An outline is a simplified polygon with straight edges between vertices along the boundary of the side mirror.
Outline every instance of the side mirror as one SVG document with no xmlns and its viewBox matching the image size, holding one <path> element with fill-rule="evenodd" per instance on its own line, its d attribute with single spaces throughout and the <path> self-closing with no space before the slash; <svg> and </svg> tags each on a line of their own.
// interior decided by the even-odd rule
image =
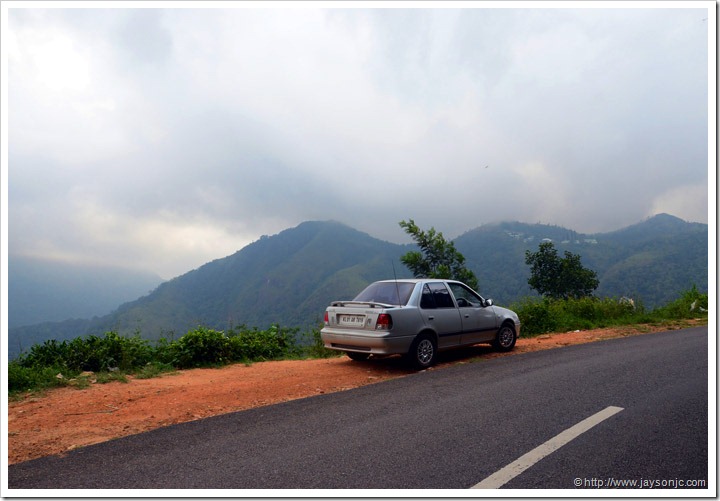
<svg viewBox="0 0 720 501">
<path fill-rule="evenodd" d="M 489 299 L 485 299 L 485 305 L 486 307 L 493 306 L 493 300 L 488 298 Z"/>
</svg>

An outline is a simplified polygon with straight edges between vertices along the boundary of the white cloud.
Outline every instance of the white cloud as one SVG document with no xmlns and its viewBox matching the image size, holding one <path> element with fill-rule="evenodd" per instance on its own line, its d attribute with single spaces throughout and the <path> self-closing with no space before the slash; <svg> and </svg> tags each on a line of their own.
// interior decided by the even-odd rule
<svg viewBox="0 0 720 501">
<path fill-rule="evenodd" d="M 210 260 L 229 255 L 256 239 L 255 229 L 245 234 L 242 226 L 223 225 L 200 214 L 190 218 L 168 210 L 138 217 L 116 211 L 78 191 L 71 199 L 72 216 L 49 217 L 44 229 L 51 238 L 41 238 L 33 242 L 32 251 L 20 254 L 71 262 L 81 262 L 98 265 L 114 265 L 151 271 L 167 279 L 176 276 L 179 270 L 188 271 L 201 265 Z M 55 234 L 52 226 L 59 225 L 62 236 Z"/>
<path fill-rule="evenodd" d="M 338 219 L 381 238 L 399 241 L 405 237 L 396 222 L 409 217 L 452 236 L 489 221 L 513 219 L 561 224 L 586 232 L 611 230 L 641 220 L 652 210 L 691 212 L 697 221 L 707 203 L 707 130 L 707 9 L 171 9 L 29 9 L 10 9 L 8 34 L 10 229 L 11 253 L 42 253 L 140 263 L 168 276 L 230 253 L 263 234 L 271 234 L 309 219 Z"/>
</svg>

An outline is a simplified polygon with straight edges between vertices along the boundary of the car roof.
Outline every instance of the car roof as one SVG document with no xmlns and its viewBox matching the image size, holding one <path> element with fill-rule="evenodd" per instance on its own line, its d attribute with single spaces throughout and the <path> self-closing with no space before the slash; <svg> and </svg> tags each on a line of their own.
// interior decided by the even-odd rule
<svg viewBox="0 0 720 501">
<path fill-rule="evenodd" d="M 405 278 L 401 279 L 390 279 L 377 281 L 384 283 L 393 283 L 397 282 L 410 283 L 433 282 L 439 281 L 453 283 L 462 283 L 456 280 L 435 278 Z"/>
</svg>

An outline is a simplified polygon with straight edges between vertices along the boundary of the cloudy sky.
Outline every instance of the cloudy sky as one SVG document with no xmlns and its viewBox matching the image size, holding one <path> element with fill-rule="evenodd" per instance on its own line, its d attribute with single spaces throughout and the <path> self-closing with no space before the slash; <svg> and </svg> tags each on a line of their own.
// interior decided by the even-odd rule
<svg viewBox="0 0 720 501">
<path fill-rule="evenodd" d="M 464 8 L 375 3 L 343 8 L 343 4 L 219 4 L 221 8 L 185 8 L 163 1 L 158 9 L 126 4 L 114 9 L 83 1 L 80 9 L 61 4 L 4 3 L 3 57 L 7 63 L 6 152 L 9 254 L 142 268 L 168 279 L 230 254 L 259 238 L 310 220 L 337 220 L 394 243 L 409 241 L 397 222 L 410 218 L 451 238 L 486 223 L 508 220 L 557 224 L 587 233 L 615 230 L 664 211 L 690 221 L 708 222 L 709 202 L 714 214 L 714 140 L 709 142 L 709 105 L 709 40 L 715 41 L 715 2 L 681 2 L 669 8 L 613 2 L 586 9 L 574 3 L 550 4 L 463 4 Z"/>
</svg>

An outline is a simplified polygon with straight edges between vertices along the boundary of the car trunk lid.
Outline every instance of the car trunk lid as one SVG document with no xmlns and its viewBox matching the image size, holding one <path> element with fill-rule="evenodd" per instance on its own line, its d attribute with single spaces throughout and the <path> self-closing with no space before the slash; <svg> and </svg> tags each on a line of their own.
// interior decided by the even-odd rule
<svg viewBox="0 0 720 501">
<path fill-rule="evenodd" d="M 335 301 L 326 310 L 327 315 L 325 321 L 327 325 L 336 328 L 357 329 L 373 331 L 377 329 L 389 328 L 391 323 L 385 309 L 392 309 L 394 306 L 382 303 L 368 302 L 342 301 Z"/>
</svg>

